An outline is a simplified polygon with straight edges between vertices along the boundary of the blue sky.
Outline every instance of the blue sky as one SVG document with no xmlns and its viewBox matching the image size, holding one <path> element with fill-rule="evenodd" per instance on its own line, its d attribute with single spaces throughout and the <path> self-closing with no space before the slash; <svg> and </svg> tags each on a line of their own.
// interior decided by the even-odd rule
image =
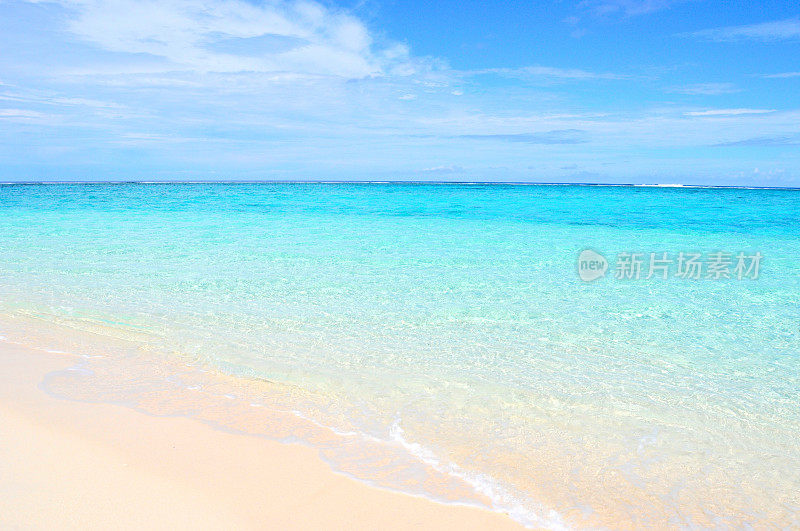
<svg viewBox="0 0 800 531">
<path fill-rule="evenodd" d="M 718 185 L 800 186 L 800 6 L 796 1 L 727 3 L 696 0 L 585 0 L 577 2 L 378 1 L 309 2 L 222 0 L 102 0 L 0 1 L 0 180 L 269 180 L 450 180 L 707 184 Z"/>
</svg>

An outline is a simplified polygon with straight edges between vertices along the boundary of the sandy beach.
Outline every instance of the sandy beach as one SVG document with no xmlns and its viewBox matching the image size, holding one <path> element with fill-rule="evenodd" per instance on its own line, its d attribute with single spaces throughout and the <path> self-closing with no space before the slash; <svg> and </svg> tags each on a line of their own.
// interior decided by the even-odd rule
<svg viewBox="0 0 800 531">
<path fill-rule="evenodd" d="M 186 418 L 153 417 L 121 406 L 82 403 L 52 398 L 38 387 L 46 373 L 74 365 L 74 357 L 44 353 L 5 343 L 0 345 L 0 527 L 5 529 L 168 528 L 214 529 L 294 528 L 363 529 L 520 529 L 519 525 L 502 515 L 470 507 L 443 505 L 420 498 L 373 488 L 331 471 L 313 449 L 220 431 Z"/>
</svg>

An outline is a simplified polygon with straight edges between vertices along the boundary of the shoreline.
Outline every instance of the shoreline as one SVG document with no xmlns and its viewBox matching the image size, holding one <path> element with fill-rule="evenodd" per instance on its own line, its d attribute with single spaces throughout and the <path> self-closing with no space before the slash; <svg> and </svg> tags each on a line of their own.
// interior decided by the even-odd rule
<svg viewBox="0 0 800 531">
<path fill-rule="evenodd" d="M 118 405 L 86 403 L 57 399 L 39 387 L 46 374 L 73 366 L 76 357 L 42 352 L 14 344 L 0 342 L 0 448 L 0 527 L 33 529 L 58 528 L 138 527 L 210 529 L 222 527 L 240 529 L 275 527 L 298 529 L 327 527 L 357 529 L 378 528 L 523 529 L 508 516 L 474 507 L 442 504 L 422 498 L 369 486 L 331 470 L 313 448 L 226 432 L 185 417 L 155 417 Z"/>
</svg>

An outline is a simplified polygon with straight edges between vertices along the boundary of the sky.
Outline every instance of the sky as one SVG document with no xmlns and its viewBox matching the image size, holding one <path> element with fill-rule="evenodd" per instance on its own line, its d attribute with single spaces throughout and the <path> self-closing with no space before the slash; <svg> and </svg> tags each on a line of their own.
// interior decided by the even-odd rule
<svg viewBox="0 0 800 531">
<path fill-rule="evenodd" d="M 0 0 L 0 181 L 81 180 L 394 180 L 640 183 L 765 186 L 800 186 L 800 5 L 797 1 L 727 2 L 697 0 L 463 1 L 376 0 L 308 1 L 188 0 Z"/>
</svg>

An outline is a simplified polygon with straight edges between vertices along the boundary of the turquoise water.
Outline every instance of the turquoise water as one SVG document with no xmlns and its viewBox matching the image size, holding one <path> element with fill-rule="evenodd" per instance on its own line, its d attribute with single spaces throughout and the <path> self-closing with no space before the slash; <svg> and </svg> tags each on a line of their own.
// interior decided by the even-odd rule
<svg viewBox="0 0 800 531">
<path fill-rule="evenodd" d="M 524 524 L 552 527 L 742 525 L 792 527 L 800 521 L 800 191 L 566 186 L 377 184 L 0 185 L 0 313 L 7 318 L 0 334 L 13 338 L 19 318 L 125 340 L 142 351 L 243 378 L 279 383 L 293 399 L 279 402 L 301 418 L 361 441 L 360 446 L 322 449 L 332 467 L 374 484 L 449 501 L 483 504 L 508 513 Z M 763 254 L 758 279 L 681 279 L 644 278 L 650 253 L 719 253 Z M 578 254 L 591 247 L 611 262 L 606 278 L 583 283 L 576 271 Z M 614 279 L 614 257 L 623 252 L 643 254 L 645 272 L 639 280 Z M 94 373 L 116 375 L 112 390 L 130 399 L 143 382 L 97 365 Z M 77 371 L 59 385 L 64 395 L 86 396 L 86 386 L 108 385 L 81 380 Z M 403 455 L 391 464 L 362 458 L 370 443 Z M 454 494 L 447 489 L 474 489 L 477 494 Z M 103 363 L 114 363 L 115 354 L 109 346 Z M 435 473 L 451 479 L 418 481 Z M 99 400 L 115 400 L 107 386 Z M 314 445 L 314 436 L 296 437 Z"/>
</svg>

